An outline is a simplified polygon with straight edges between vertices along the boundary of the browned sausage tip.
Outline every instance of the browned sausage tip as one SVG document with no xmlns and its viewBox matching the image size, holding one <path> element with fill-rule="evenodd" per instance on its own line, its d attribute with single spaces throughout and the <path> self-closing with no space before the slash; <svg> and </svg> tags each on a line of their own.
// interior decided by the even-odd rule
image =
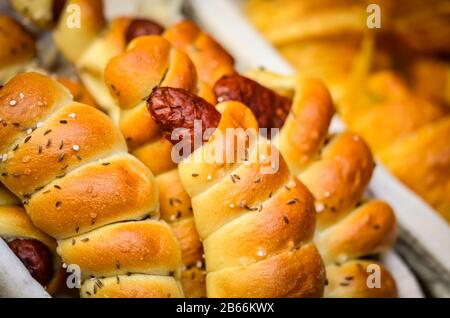
<svg viewBox="0 0 450 318">
<path fill-rule="evenodd" d="M 252 80 L 238 74 L 231 75 L 222 77 L 214 86 L 214 93 L 216 94 L 218 102 L 231 101 L 237 101 L 241 102 L 250 108 L 256 117 L 261 128 L 281 128 L 285 121 L 290 110 L 292 102 L 289 98 L 282 96 Z"/>
<path fill-rule="evenodd" d="M 180 140 L 171 140 L 171 135 L 174 130 L 178 128 L 184 128 L 186 133 L 179 137 L 182 139 L 190 138 L 191 151 L 195 150 L 194 147 L 194 121 L 201 121 L 202 135 L 209 128 L 216 128 L 219 123 L 221 115 L 214 107 L 205 100 L 185 90 L 181 89 L 165 87 L 160 87 L 153 90 L 147 101 L 148 108 L 153 119 L 166 136 L 166 138 L 174 144 L 178 143 Z M 205 136 L 204 141 L 210 136 Z"/>
<path fill-rule="evenodd" d="M 52 255 L 48 247 L 38 240 L 32 239 L 16 239 L 7 243 L 14 253 L 22 262 L 28 270 L 33 278 L 37 280 L 42 286 L 46 286 L 53 276 L 54 271 Z"/>
<path fill-rule="evenodd" d="M 161 35 L 164 31 L 163 27 L 157 23 L 148 19 L 134 19 L 129 25 L 126 32 L 126 43 L 129 43 L 136 38 L 141 36 L 150 35 Z"/>
</svg>

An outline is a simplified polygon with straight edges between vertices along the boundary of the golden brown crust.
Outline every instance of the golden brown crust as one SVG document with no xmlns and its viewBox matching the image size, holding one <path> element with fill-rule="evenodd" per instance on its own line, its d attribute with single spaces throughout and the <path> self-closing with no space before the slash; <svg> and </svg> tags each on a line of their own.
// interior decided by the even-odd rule
<svg viewBox="0 0 450 318">
<path fill-rule="evenodd" d="M 411 91 L 395 72 L 379 72 L 369 77 L 366 85 L 359 95 L 353 100 L 342 105 L 344 112 L 344 118 L 352 129 L 359 132 L 366 139 L 373 150 L 396 176 L 415 191 L 441 213 L 445 218 L 449 220 L 448 181 L 449 162 L 448 149 L 448 115 L 445 108 L 433 103 Z M 377 127 L 376 132 L 372 127 Z"/>
<path fill-rule="evenodd" d="M 172 169 L 176 168 L 176 164 L 171 158 L 172 145 L 167 139 L 160 137 L 160 138 L 150 142 L 143 146 L 131 152 L 141 161 L 156 175 L 169 171 Z"/>
<path fill-rule="evenodd" d="M 345 104 L 342 105 L 343 110 L 342 114 L 344 119 L 351 129 L 359 133 L 368 143 L 373 151 L 377 153 L 393 143 L 406 137 L 421 127 L 438 119 L 444 116 L 442 109 L 427 101 L 411 95 L 406 85 L 395 73 L 389 72 L 380 72 L 370 77 L 368 81 L 366 90 L 360 99 L 351 105 Z M 376 132 L 373 127 L 377 127 Z"/>
<path fill-rule="evenodd" d="M 161 217 L 167 222 L 172 223 L 190 218 L 193 216 L 190 196 L 185 191 L 180 181 L 177 168 L 156 176 L 157 185 L 160 191 L 159 197 Z"/>
<path fill-rule="evenodd" d="M 125 275 L 118 275 L 115 277 L 89 279 L 84 282 L 81 288 L 81 297 L 86 298 L 179 298 L 183 297 L 183 293 L 177 281 L 171 277 L 135 274 L 134 274 L 129 276 Z"/>
<path fill-rule="evenodd" d="M 148 112 L 145 99 L 155 87 L 160 86 L 179 87 L 194 92 L 210 100 L 215 102 L 215 97 L 210 86 L 198 80 L 194 66 L 186 54 L 173 48 L 167 40 L 158 36 L 144 36 L 136 39 L 130 43 L 126 52 L 112 59 L 106 68 L 105 75 L 106 83 L 122 108 L 120 120 L 120 128 L 126 139 L 131 153 L 139 159 L 157 175 L 160 191 L 160 201 L 162 218 L 171 224 L 174 233 L 180 242 L 184 267 L 189 268 L 198 264 L 202 263 L 203 250 L 195 228 L 190 209 L 190 199 L 182 187 L 179 180 L 175 162 L 171 159 L 172 144 L 163 137 L 159 129 Z M 193 274 L 183 272 L 182 277 L 183 286 L 187 297 L 205 296 L 205 286 L 201 285 L 204 280 L 204 273 L 200 270 Z M 195 275 L 194 279 L 190 279 L 190 275 Z"/>
<path fill-rule="evenodd" d="M 105 225 L 127 220 L 139 220 L 149 216 L 158 216 L 157 207 L 157 190 L 153 185 L 153 177 L 149 170 L 133 157 L 125 154 L 120 154 L 85 165 L 70 173 L 67 177 L 51 182 L 44 188 L 32 196 L 27 206 L 28 213 L 35 225 L 55 238 L 60 239 L 82 234 Z"/>
<path fill-rule="evenodd" d="M 204 269 L 203 254 L 203 247 L 197 232 L 194 221 L 190 197 L 185 191 L 181 183 L 177 168 L 159 175 L 156 179 L 160 196 L 159 198 L 161 218 L 170 224 L 174 233 L 180 244 L 182 256 L 183 268 L 181 275 L 181 280 L 185 296 L 189 298 L 201 298 L 206 297 L 206 288 L 205 281 L 206 273 Z"/>
<path fill-rule="evenodd" d="M 408 70 L 409 71 L 412 82 L 413 91 L 419 95 L 438 103 L 441 103 L 447 107 L 450 107 L 450 64 L 440 60 L 428 58 L 430 59 L 423 58 L 415 60 Z"/>
<path fill-rule="evenodd" d="M 0 117 L 2 120 L 2 125 L 0 129 L 0 140 L 2 141 L 0 147 L 0 153 L 4 153 L 14 142 L 17 137 L 23 134 L 23 130 L 34 128 L 39 120 L 47 116 L 60 107 L 66 102 L 70 100 L 70 95 L 67 90 L 62 87 L 46 76 L 35 73 L 27 73 L 14 77 L 8 84 L 0 90 Z"/>
<path fill-rule="evenodd" d="M 19 199 L 15 196 L 0 183 L 0 206 L 12 206 L 17 205 L 20 203 Z"/>
<path fill-rule="evenodd" d="M 78 264 L 83 270 L 84 277 L 93 276 L 99 277 L 112 276 L 120 274 L 137 273 L 156 275 L 172 275 L 178 271 L 181 258 L 181 254 L 176 240 L 170 228 L 166 223 L 155 220 L 147 220 L 136 222 L 123 222 L 105 226 L 91 232 L 71 238 L 58 241 L 58 252 L 66 264 Z"/>
<path fill-rule="evenodd" d="M 276 150 L 266 141 L 249 144 L 248 165 L 239 157 L 235 163 L 221 164 L 212 162 L 192 161 L 197 152 L 207 153 L 214 148 L 216 142 L 224 143 L 219 133 L 224 135 L 227 128 L 257 128 L 257 122 L 249 109 L 239 102 L 225 102 L 217 106 L 222 115 L 219 125 L 207 143 L 179 165 L 180 177 L 184 187 L 191 197 L 197 230 L 204 243 L 207 271 L 207 289 L 209 297 L 317 297 L 322 295 L 324 276 L 321 258 L 312 244 L 306 244 L 312 237 L 314 230 L 315 216 L 312 197 L 308 190 L 298 182 L 291 180 L 287 166 L 281 157 L 279 170 L 272 174 L 261 174 L 261 168 L 272 165 L 272 161 L 259 156 L 265 150 L 268 158 Z M 235 146 L 227 142 L 224 147 L 233 147 L 230 151 L 235 152 Z"/>
<path fill-rule="evenodd" d="M 123 138 L 108 117 L 92 107 L 82 104 L 72 103 L 57 111 L 49 118 L 43 122 L 41 127 L 36 129 L 29 134 L 22 132 L 22 136 L 9 149 L 10 158 L 0 165 L 1 172 L 9 174 L 0 179 L 8 188 L 22 199 L 29 199 L 32 194 L 56 178 L 61 178 L 75 169 L 90 161 L 106 157 L 112 154 L 126 150 Z M 24 126 L 20 120 L 14 118 L 13 120 Z M 27 109 L 21 103 L 17 108 Z M 39 121 L 44 119 L 40 116 Z"/>
<path fill-rule="evenodd" d="M 448 194 L 450 193 L 450 145 L 449 141 L 450 131 L 450 117 L 446 117 L 438 121 L 425 126 L 415 132 L 406 138 L 386 148 L 379 154 L 382 161 L 397 177 L 426 200 L 450 223 L 450 198 Z"/>
<path fill-rule="evenodd" d="M 355 134 L 350 132 L 345 132 L 331 139 L 328 144 L 322 150 L 320 158 L 309 166 L 304 172 L 299 175 L 299 179 L 308 187 L 315 197 L 319 212 L 317 220 L 318 222 L 318 229 L 322 229 L 334 224 L 347 215 L 347 214 L 358 202 L 361 198 L 371 178 L 373 169 L 375 165 L 372 155 L 367 145 L 362 138 Z"/>
<path fill-rule="evenodd" d="M 310 240 L 314 232 L 315 219 L 314 200 L 307 188 L 298 182 L 293 182 L 292 184 L 279 190 L 273 197 L 264 203 L 261 210 L 245 214 L 227 223 L 208 236 L 203 242 L 206 257 L 207 271 L 212 272 L 235 266 L 247 266 L 251 264 L 273 256 L 284 250 L 297 249 L 301 244 Z M 239 184 L 245 188 L 245 181 L 242 176 Z M 299 201 L 294 204 L 288 204 L 295 198 Z M 216 193 L 208 191 L 209 195 L 216 197 Z M 231 188 L 230 183 L 226 187 Z"/>
<path fill-rule="evenodd" d="M 378 254 L 386 251 L 394 244 L 396 235 L 396 226 L 395 215 L 389 205 L 382 201 L 369 201 L 369 202 L 354 210 L 344 219 L 316 235 L 316 243 L 326 264 L 336 261 L 341 262 L 347 260 L 374 254 Z"/>
<path fill-rule="evenodd" d="M 271 88 L 289 96 L 294 96 L 293 103 L 294 114 L 290 114 L 280 133 L 280 148 L 282 153 L 289 153 L 287 157 L 291 169 L 297 173 L 299 178 L 311 191 L 315 199 L 318 226 L 315 236 L 318 248 L 326 264 L 353 262 L 353 259 L 386 251 L 394 244 L 396 232 L 395 217 L 391 208 L 385 202 L 373 201 L 359 205 L 364 191 L 370 180 L 374 166 L 374 161 L 368 146 L 359 135 L 349 132 L 327 137 L 324 141 L 333 111 L 331 101 L 323 98 L 326 94 L 325 88 L 313 90 L 308 88 L 314 81 L 272 74 L 262 71 L 255 71 L 248 74 L 254 79 Z M 363 284 L 360 278 L 357 282 L 357 290 L 349 288 L 347 296 L 377 296 Z M 400 82 L 392 80 L 391 87 L 395 87 L 389 98 L 397 98 L 405 93 Z M 338 280 L 335 275 L 333 270 L 329 275 L 329 280 Z M 395 291 L 395 285 L 391 284 L 387 292 Z M 388 84 L 384 82 L 374 82 L 375 86 Z M 314 123 L 318 123 L 319 130 L 315 131 Z M 308 127 L 313 126 L 312 129 L 302 129 L 302 126 Z M 303 125 L 296 122 L 303 118 Z M 322 87 L 315 84 L 316 89 Z M 285 139 L 285 135 L 293 136 Z M 345 291 L 339 290 L 337 295 Z M 333 296 L 334 291 L 327 296 Z"/>
<path fill-rule="evenodd" d="M 190 298 L 206 298 L 206 274 L 205 269 L 194 267 L 182 271 L 181 278 L 182 285 L 185 297 Z"/>
<path fill-rule="evenodd" d="M 105 80 L 113 95 L 117 98 L 119 105 L 123 108 L 120 121 L 120 127 L 133 154 L 141 160 L 156 174 L 162 173 L 175 167 L 170 155 L 171 145 L 162 137 L 161 133 L 148 112 L 145 100 L 155 87 L 162 86 L 181 88 L 191 91 L 197 90 L 197 75 L 193 64 L 185 54 L 173 48 L 168 41 L 159 36 L 144 36 L 136 39 L 130 43 L 126 52 L 112 59 L 108 64 L 105 71 Z"/>
<path fill-rule="evenodd" d="M 284 251 L 280 254 L 248 266 L 242 266 L 230 267 L 216 272 L 208 273 L 207 278 L 207 291 L 208 297 L 215 298 L 280 298 L 321 297 L 323 293 L 325 274 L 321 258 L 313 244 L 306 244 L 298 249 Z"/>
<path fill-rule="evenodd" d="M 302 88 L 301 92 L 296 92 L 293 102 L 291 112 L 280 133 L 280 149 L 285 157 L 292 172 L 297 175 L 316 157 L 328 133 L 328 129 L 331 119 L 334 114 L 334 108 L 329 93 L 323 84 L 319 81 L 311 79 L 306 79 L 299 84 Z"/>
<path fill-rule="evenodd" d="M 34 38 L 17 22 L 12 18 L 8 16 L 0 15 L 0 47 L 2 48 L 0 51 L 0 84 L 1 84 L 21 69 L 35 57 L 36 51 Z"/>
<path fill-rule="evenodd" d="M 325 291 L 325 297 L 330 298 L 394 298 L 398 296 L 395 281 L 388 271 L 381 265 L 375 261 L 363 260 L 354 260 L 338 265 L 332 264 L 326 267 L 328 282 Z M 372 289 L 368 287 L 368 283 L 375 284 L 379 277 L 379 286 L 374 285 Z M 377 274 L 373 275 L 376 270 Z"/>
<path fill-rule="evenodd" d="M 203 248 L 197 233 L 193 217 L 191 217 L 184 220 L 175 222 L 170 224 L 175 235 L 179 241 L 181 250 L 182 250 L 183 264 L 188 267 L 194 265 L 202 264 L 203 254 Z"/>
<path fill-rule="evenodd" d="M 138 149 L 147 142 L 160 139 L 161 133 L 159 129 L 153 120 L 147 108 L 146 101 L 142 101 L 141 103 L 132 109 L 122 110 L 119 124 L 121 131 L 126 139 L 128 146 L 131 151 Z"/>
<path fill-rule="evenodd" d="M 138 103 L 149 95 L 154 87 L 159 86 L 173 86 L 170 84 L 182 84 L 182 86 L 174 86 L 190 90 L 195 89 L 196 81 L 195 69 L 188 57 L 179 51 L 172 49 L 170 43 L 160 36 L 143 36 L 132 41 L 129 45 L 126 52 L 111 59 L 106 68 L 105 73 L 105 80 L 112 93 L 117 99 L 120 106 L 125 109 L 135 107 Z"/>
<path fill-rule="evenodd" d="M 56 247 L 56 243 L 47 235 L 33 225 L 33 224 L 27 216 L 24 209 L 19 206 L 0 206 L 0 215 L 1 219 L 0 226 L 0 231 L 2 238 L 7 239 L 5 240 L 16 238 L 30 238 L 35 239 L 45 244 L 51 250 L 55 253 Z"/>
<path fill-rule="evenodd" d="M 6 125 L 0 126 L 0 149 L 10 149 L 8 156 L 2 155 L 2 180 L 14 193 L 22 198 L 30 215 L 42 229 L 59 238 L 64 237 L 58 244 L 58 252 L 68 264 L 78 264 L 85 278 L 89 275 L 104 277 L 130 273 L 165 275 L 175 277 L 161 277 L 157 279 L 144 278 L 144 283 L 137 283 L 134 290 L 131 281 L 126 289 L 129 296 L 148 296 L 165 294 L 182 295 L 177 283 L 181 263 L 181 253 L 179 245 L 171 229 L 166 223 L 156 220 L 134 221 L 150 216 L 159 217 L 157 188 L 152 174 L 143 164 L 126 152 L 126 144 L 119 130 L 106 115 L 92 107 L 74 102 L 62 85 L 44 76 L 34 73 L 18 75 L 1 89 L 0 102 L 0 114 L 20 127 L 27 125 L 34 128 L 26 131 L 18 129 L 12 130 Z M 12 95 L 21 97 L 21 103 L 9 105 Z M 112 287 L 110 295 L 121 295 L 117 288 Z M 23 140 L 18 149 L 14 146 L 16 139 Z M 22 174 L 6 173 L 5 169 L 18 171 Z M 20 96 L 20 91 L 25 91 L 25 96 Z M 106 287 L 103 295 L 109 295 Z"/>
<path fill-rule="evenodd" d="M 63 77 L 58 77 L 58 81 L 62 84 L 69 90 L 72 95 L 74 99 L 74 101 L 92 106 L 97 106 L 96 103 L 93 98 L 90 94 L 89 92 L 83 84 L 77 80 L 67 78 Z"/>
<path fill-rule="evenodd" d="M 208 34 L 204 32 L 196 25 L 190 21 L 182 21 L 168 28 L 163 35 L 167 39 L 171 42 L 173 46 L 185 52 L 192 60 L 197 70 L 200 80 L 212 87 L 222 76 L 234 73 L 234 62 L 232 57 Z"/>
</svg>

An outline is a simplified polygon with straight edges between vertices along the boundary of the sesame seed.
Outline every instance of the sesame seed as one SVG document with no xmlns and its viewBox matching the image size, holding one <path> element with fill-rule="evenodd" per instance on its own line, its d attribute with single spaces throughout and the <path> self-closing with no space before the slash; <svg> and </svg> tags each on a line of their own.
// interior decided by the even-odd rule
<svg viewBox="0 0 450 318">
<path fill-rule="evenodd" d="M 36 125 L 36 128 L 40 128 L 44 125 L 43 124 L 42 122 L 38 122 Z"/>
<path fill-rule="evenodd" d="M 209 181 L 213 180 L 212 179 L 212 175 L 210 174 L 208 174 L 207 179 Z"/>
<path fill-rule="evenodd" d="M 315 208 L 317 213 L 318 213 L 322 212 L 325 208 L 325 205 L 321 202 L 315 202 Z"/>
<path fill-rule="evenodd" d="M 8 158 L 8 154 L 3 154 L 2 157 L 2 162 L 6 162 Z"/>
<path fill-rule="evenodd" d="M 234 208 L 235 206 L 232 202 L 229 206 L 230 208 Z"/>
<path fill-rule="evenodd" d="M 69 122 L 66 120 L 60 120 L 60 123 L 62 124 L 66 124 Z"/>
<path fill-rule="evenodd" d="M 198 268 L 202 268 L 203 266 L 203 262 L 200 260 L 199 259 L 196 263 L 196 267 Z"/>
<path fill-rule="evenodd" d="M 80 149 L 81 148 L 77 145 L 73 145 L 72 149 L 75 151 L 79 151 Z"/>
<path fill-rule="evenodd" d="M 74 113 L 71 113 L 67 116 L 72 119 L 76 119 L 77 117 L 78 116 Z"/>
<path fill-rule="evenodd" d="M 257 252 L 257 255 L 260 257 L 264 257 L 266 254 L 265 250 L 261 248 L 259 248 Z"/>
<path fill-rule="evenodd" d="M 286 185 L 289 189 L 295 188 L 296 186 L 296 182 L 294 180 L 290 180 Z"/>
<path fill-rule="evenodd" d="M 32 134 L 33 130 L 34 129 L 30 128 L 29 129 L 28 128 L 26 132 L 27 134 L 28 135 Z"/>
<path fill-rule="evenodd" d="M 22 100 L 23 100 L 25 96 L 22 92 L 19 94 L 19 98 Z"/>
<path fill-rule="evenodd" d="M 15 106 L 17 103 L 17 101 L 15 100 L 10 100 L 9 103 L 10 106 Z"/>
</svg>

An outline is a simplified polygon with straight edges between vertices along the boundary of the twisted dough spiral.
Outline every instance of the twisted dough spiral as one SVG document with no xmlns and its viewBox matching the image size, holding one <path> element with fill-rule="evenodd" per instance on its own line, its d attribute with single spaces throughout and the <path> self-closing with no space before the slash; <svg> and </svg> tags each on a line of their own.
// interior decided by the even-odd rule
<svg viewBox="0 0 450 318">
<path fill-rule="evenodd" d="M 336 296 L 355 297 L 396 296 L 395 284 L 387 271 L 381 267 L 384 283 L 381 289 L 369 289 L 365 283 L 369 274 L 365 271 L 370 262 L 354 259 L 386 251 L 394 244 L 396 230 L 394 213 L 386 203 L 376 200 L 362 203 L 361 198 L 370 179 L 374 166 L 372 155 L 364 141 L 357 135 L 350 132 L 329 136 L 328 129 L 334 110 L 328 91 L 320 81 L 298 76 L 282 76 L 259 70 L 248 74 L 250 78 L 267 87 L 293 98 L 291 109 L 277 138 L 281 151 L 292 173 L 307 186 L 314 196 L 317 213 L 317 230 L 315 234 L 315 241 L 327 267 L 327 274 L 329 283 L 325 292 L 326 297 Z M 349 281 L 336 282 L 338 277 L 348 277 Z"/>
<path fill-rule="evenodd" d="M 152 174 L 142 163 L 127 153 L 125 141 L 119 131 L 108 117 L 92 107 L 74 102 L 66 89 L 52 79 L 36 73 L 25 73 L 16 76 L 0 90 L 0 116 L 7 125 L 0 126 L 1 180 L 5 186 L 21 199 L 29 216 L 37 227 L 58 240 L 58 253 L 66 263 L 80 265 L 83 281 L 81 297 L 179 297 L 183 294 L 176 279 L 181 263 L 181 255 L 178 243 L 168 225 L 158 220 L 158 195 Z"/>
<path fill-rule="evenodd" d="M 260 168 L 270 163 L 260 161 L 259 154 L 262 149 L 277 151 L 265 141 L 250 145 L 247 160 L 252 164 L 246 164 L 238 157 L 238 162 L 231 164 L 223 164 L 203 162 L 190 162 L 190 158 L 198 152 L 209 154 L 219 131 L 225 135 L 226 128 L 258 128 L 255 118 L 249 109 L 240 103 L 228 102 L 216 106 L 222 115 L 219 125 L 210 140 L 179 165 L 180 179 L 191 198 L 197 229 L 204 245 L 207 274 L 206 280 L 208 297 L 317 297 L 322 295 L 325 277 L 322 262 L 314 245 L 311 241 L 314 232 L 315 218 L 313 199 L 306 187 L 291 178 L 285 162 L 280 158 L 280 169 L 274 174 L 261 174 Z M 230 147 L 231 143 L 226 142 L 224 147 Z M 234 153 L 234 144 L 229 150 Z"/>
<path fill-rule="evenodd" d="M 215 100 L 211 89 L 197 80 L 197 74 L 194 66 L 186 54 L 172 47 L 167 40 L 159 36 L 143 36 L 132 41 L 125 52 L 112 59 L 108 64 L 105 71 L 105 80 L 122 109 L 121 113 L 120 128 L 126 139 L 132 153 L 154 172 L 157 177 L 157 183 L 160 190 L 161 217 L 171 224 L 182 247 L 183 263 L 188 271 L 183 271 L 183 285 L 188 296 L 204 296 L 203 251 L 194 224 L 190 199 L 181 185 L 178 177 L 177 166 L 171 158 L 172 144 L 163 137 L 161 132 L 147 111 L 146 98 L 156 86 L 166 86 L 182 88 L 198 94 L 211 101 Z"/>
</svg>

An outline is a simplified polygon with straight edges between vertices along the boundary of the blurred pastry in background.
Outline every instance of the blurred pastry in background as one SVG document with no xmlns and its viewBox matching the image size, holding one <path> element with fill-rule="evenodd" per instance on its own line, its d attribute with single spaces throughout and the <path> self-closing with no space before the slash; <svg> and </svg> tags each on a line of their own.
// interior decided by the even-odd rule
<svg viewBox="0 0 450 318">
<path fill-rule="evenodd" d="M 4 15 L 0 15 L 0 84 L 4 83 L 11 77 L 22 70 L 26 69 L 32 62 L 36 55 L 36 50 L 33 36 L 26 31 L 16 20 L 11 17 Z"/>
<path fill-rule="evenodd" d="M 378 158 L 402 181 L 422 197 L 450 223 L 450 131 L 449 103 L 450 99 L 450 2 L 438 0 L 401 0 L 397 1 L 387 0 L 368 1 L 364 0 L 306 0 L 302 1 L 288 0 L 249 0 L 246 4 L 246 11 L 250 20 L 262 33 L 288 60 L 302 74 L 321 78 L 329 87 L 340 115 L 349 128 L 362 135 Z M 369 15 L 367 8 L 370 3 L 379 4 L 381 11 L 381 29 L 368 29 L 366 22 Z"/>
<path fill-rule="evenodd" d="M 382 163 L 386 165 L 389 170 L 435 208 L 446 220 L 450 222 L 450 160 L 450 119 L 448 108 L 420 96 L 411 89 L 398 73 L 390 71 L 382 71 L 369 76 L 367 80 L 363 81 L 344 98 L 340 106 L 340 113 L 349 128 L 360 133 L 369 144 Z"/>
</svg>

